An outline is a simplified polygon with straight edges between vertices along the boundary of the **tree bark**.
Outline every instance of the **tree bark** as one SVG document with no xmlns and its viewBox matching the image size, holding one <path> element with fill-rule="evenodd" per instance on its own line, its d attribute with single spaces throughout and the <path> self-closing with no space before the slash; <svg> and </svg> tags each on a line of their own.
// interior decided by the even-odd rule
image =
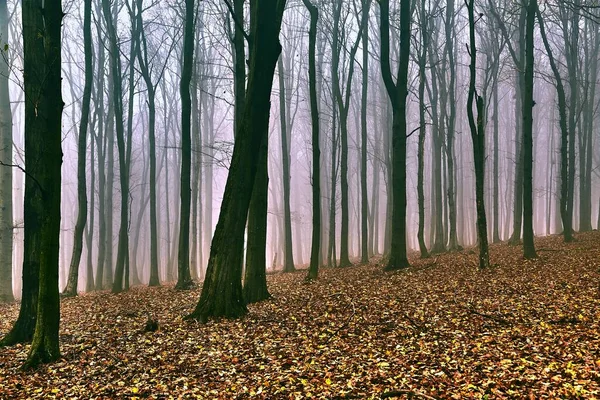
<svg viewBox="0 0 600 400">
<path fill-rule="evenodd" d="M 58 284 L 61 186 L 62 144 L 61 127 L 63 104 L 61 93 L 61 30 L 63 13 L 60 1 L 24 0 L 22 4 L 24 55 L 25 125 L 26 180 L 25 185 L 25 257 L 29 259 L 25 267 L 39 270 L 39 286 L 36 321 L 32 344 L 24 368 L 33 368 L 39 364 L 56 360 L 60 357 L 59 336 L 60 305 Z"/>
<path fill-rule="evenodd" d="M 266 250 L 267 228 L 268 204 L 268 133 L 265 133 L 262 144 L 259 151 L 259 157 L 252 195 L 249 207 L 247 230 L 248 230 L 247 241 L 246 263 L 243 292 L 244 298 L 248 304 L 257 302 L 268 299 L 271 295 L 268 291 L 266 277 Z"/>
</svg>

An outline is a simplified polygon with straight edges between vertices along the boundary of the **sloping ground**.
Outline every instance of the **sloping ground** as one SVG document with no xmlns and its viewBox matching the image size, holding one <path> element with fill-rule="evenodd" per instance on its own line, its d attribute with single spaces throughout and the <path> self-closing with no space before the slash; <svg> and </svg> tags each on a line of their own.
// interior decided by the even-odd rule
<svg viewBox="0 0 600 400">
<path fill-rule="evenodd" d="M 523 261 L 520 247 L 493 246 L 491 250 L 492 270 L 477 272 L 475 252 L 468 250 L 425 260 L 414 260 L 410 270 L 387 274 L 377 265 L 323 271 L 317 283 L 303 284 L 304 272 L 268 276 L 273 299 L 250 307 L 250 315 L 244 319 L 203 325 L 182 321 L 181 317 L 192 310 L 200 292 L 178 292 L 171 288 L 139 288 L 117 296 L 105 293 L 86 295 L 62 301 L 62 361 L 25 374 L 18 370 L 26 356 L 27 346 L 0 350 L 0 398 L 179 398 L 380 398 L 384 392 L 398 391 L 399 398 L 407 398 L 410 391 L 419 392 L 415 398 L 600 398 L 600 233 L 578 235 L 578 242 L 565 245 L 558 236 L 538 239 L 539 260 Z M 0 334 L 4 334 L 18 313 L 17 305 L 0 307 Z M 159 320 L 160 330 L 152 333 L 143 333 L 148 314 Z"/>
</svg>

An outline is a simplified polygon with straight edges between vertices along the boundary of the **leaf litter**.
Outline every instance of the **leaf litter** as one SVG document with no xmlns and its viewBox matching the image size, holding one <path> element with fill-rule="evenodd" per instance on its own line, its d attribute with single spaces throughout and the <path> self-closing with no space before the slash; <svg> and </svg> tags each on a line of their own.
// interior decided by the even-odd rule
<svg viewBox="0 0 600 400">
<path fill-rule="evenodd" d="M 396 273 L 383 272 L 381 262 L 342 269 L 322 269 L 317 282 L 304 283 L 305 272 L 269 275 L 268 280 L 273 299 L 250 306 L 246 318 L 201 324 L 181 320 L 195 306 L 200 290 L 181 292 L 168 285 L 158 288 L 139 287 L 122 294 L 94 293 L 61 300 L 61 360 L 28 373 L 18 370 L 27 356 L 28 344 L 0 349 L 0 398 L 154 398 L 293 399 L 316 398 L 343 399 L 414 398 L 456 399 L 553 398 L 600 398 L 600 232 L 578 235 L 578 241 L 566 244 L 557 236 L 537 239 L 538 260 L 523 260 L 520 246 L 492 245 L 489 252 L 494 267 L 478 272 L 476 251 L 470 249 L 422 260 L 413 255 L 411 268 Z M 17 304 L 0 306 L 0 334 L 6 333 L 19 312 Z"/>
</svg>

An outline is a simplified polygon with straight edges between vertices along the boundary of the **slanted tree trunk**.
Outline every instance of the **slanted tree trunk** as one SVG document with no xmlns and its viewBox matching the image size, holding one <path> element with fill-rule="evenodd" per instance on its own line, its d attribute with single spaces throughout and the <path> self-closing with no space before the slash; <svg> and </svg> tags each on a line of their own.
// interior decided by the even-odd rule
<svg viewBox="0 0 600 400">
<path fill-rule="evenodd" d="M 22 5 L 24 53 L 25 129 L 26 176 L 25 181 L 25 217 L 24 221 L 25 253 L 29 265 L 24 265 L 24 269 L 31 268 L 39 270 L 39 286 L 36 321 L 32 344 L 24 368 L 32 368 L 41 363 L 55 361 L 60 357 L 59 342 L 60 303 L 58 285 L 61 187 L 62 143 L 61 125 L 63 104 L 61 93 L 61 32 L 63 12 L 60 1 L 24 0 Z"/>
<path fill-rule="evenodd" d="M 12 113 L 10 104 L 8 52 L 5 48 L 8 40 L 8 28 L 9 22 L 7 0 L 0 0 L 0 162 L 5 165 L 0 166 L 0 303 L 10 302 L 14 301 L 12 285 L 13 281 L 12 270 L 13 242 L 13 212 L 12 197 L 13 193 L 12 182 L 12 144 Z"/>
<path fill-rule="evenodd" d="M 250 44 L 249 77 L 242 124 L 236 135 L 236 139 L 219 218 L 212 242 L 210 257 L 200 299 L 194 311 L 188 317 L 205 323 L 208 319 L 225 317 L 232 318 L 244 316 L 247 312 L 241 285 L 244 233 L 258 162 L 261 143 L 267 140 L 271 92 L 275 67 L 281 51 L 281 46 L 278 38 L 286 0 L 255 0 L 250 5 L 251 19 L 250 36 L 252 40 Z"/>
<path fill-rule="evenodd" d="M 318 8 L 308 0 L 303 0 L 304 5 L 308 10 L 310 14 L 309 43 L 309 84 L 311 115 L 311 121 L 312 135 L 311 139 L 312 149 L 312 234 L 310 264 L 306 280 L 317 280 L 320 260 L 321 228 L 321 185 L 320 180 L 321 176 L 320 163 L 320 135 L 319 114 L 317 92 L 316 61 L 316 46 L 317 26 L 319 15 Z"/>
<path fill-rule="evenodd" d="M 396 84 L 391 74 L 389 28 L 390 21 L 389 14 L 389 0 L 380 0 L 381 13 L 380 20 L 381 44 L 381 64 L 382 74 L 388 95 L 392 104 L 393 115 L 392 136 L 392 199 L 391 245 L 386 270 L 395 270 L 408 267 L 406 236 L 406 157 L 407 153 L 406 102 L 408 91 L 408 67 L 410 52 L 410 29 L 411 13 L 410 0 L 400 0 L 400 48 Z"/>
<path fill-rule="evenodd" d="M 529 0 L 527 4 L 527 17 L 525 39 L 525 56 L 524 87 L 523 110 L 522 116 L 523 120 L 523 159 L 524 163 L 523 200 L 523 249 L 525 259 L 537 258 L 534 243 L 533 218 L 533 110 L 534 102 L 533 97 L 534 75 L 534 36 L 535 14 L 537 7 L 537 0 Z"/>
<path fill-rule="evenodd" d="M 85 226 L 87 219 L 87 209 L 86 164 L 87 138 L 87 133 L 90 110 L 91 96 L 93 81 L 92 44 L 91 20 L 92 6 L 91 0 L 84 0 L 84 15 L 83 28 L 84 52 L 85 64 L 84 68 L 85 74 L 85 80 L 82 101 L 82 113 L 79 127 L 78 148 L 77 176 L 78 182 L 77 190 L 78 196 L 78 211 L 77 220 L 74 232 L 73 249 L 71 260 L 67 285 L 63 293 L 65 296 L 75 296 L 77 293 L 77 288 L 79 273 L 79 269 L 83 247 L 83 235 Z"/>
<path fill-rule="evenodd" d="M 469 35 L 470 39 L 468 48 L 470 53 L 470 79 L 467 103 L 467 111 L 473 147 L 476 183 L 477 228 L 479 247 L 479 268 L 484 269 L 489 267 L 489 254 L 488 249 L 487 226 L 484 201 L 485 158 L 484 103 L 483 97 L 479 96 L 476 91 L 476 56 L 477 52 L 475 38 L 474 0 L 468 0 L 467 6 L 469 23 Z M 476 100 L 477 124 L 475 121 L 473 110 L 475 98 Z"/>
<path fill-rule="evenodd" d="M 191 127 L 190 123 L 191 115 L 191 104 L 190 87 L 193 69 L 194 29 L 194 0 L 185 0 L 185 25 L 183 53 L 183 61 L 180 88 L 182 103 L 181 156 L 181 182 L 180 193 L 181 205 L 180 212 L 178 266 L 178 276 L 176 288 L 184 290 L 193 287 L 190 271 L 189 239 L 190 221 L 191 189 Z"/>
</svg>

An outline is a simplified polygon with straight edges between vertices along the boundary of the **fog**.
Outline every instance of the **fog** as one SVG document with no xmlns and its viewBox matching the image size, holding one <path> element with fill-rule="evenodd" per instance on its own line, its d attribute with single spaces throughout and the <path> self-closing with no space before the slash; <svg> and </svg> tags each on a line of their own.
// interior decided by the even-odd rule
<svg viewBox="0 0 600 400">
<path fill-rule="evenodd" d="M 368 256 L 387 256 L 391 245 L 391 192 L 392 107 L 381 76 L 380 53 L 379 6 L 373 1 L 366 26 L 369 38 L 367 48 L 360 39 L 362 1 L 316 2 L 320 12 L 317 39 L 317 71 L 320 126 L 321 170 L 321 265 L 336 265 L 342 245 L 341 140 L 340 109 L 332 74 L 337 73 L 342 103 L 347 93 L 348 250 L 351 262 L 358 263 L 361 256 L 361 105 L 361 90 L 366 87 L 368 235 Z M 467 115 L 469 79 L 469 26 L 465 5 L 458 1 L 452 21 L 446 21 L 445 1 L 425 1 L 422 15 L 421 2 L 413 2 L 407 105 L 407 244 L 409 251 L 418 251 L 418 198 L 419 82 L 425 78 L 424 201 L 424 242 L 430 251 L 438 239 L 445 252 L 450 246 L 450 181 L 455 189 L 457 240 L 462 248 L 477 245 L 474 153 Z M 219 215 L 235 141 L 234 32 L 236 23 L 226 1 L 206 0 L 197 3 L 192 82 L 192 153 L 190 241 L 191 276 L 198 281 L 204 279 L 213 234 Z M 306 268 L 310 260 L 312 223 L 312 152 L 308 72 L 308 42 L 309 14 L 300 0 L 289 0 L 280 32 L 281 64 L 274 73 L 268 136 L 268 199 L 266 271 L 279 271 L 284 268 L 286 241 L 282 124 L 286 124 L 290 177 L 290 216 L 293 260 L 296 268 Z M 519 52 L 519 4 L 500 0 L 476 4 L 477 74 L 477 92 L 485 99 L 485 201 L 489 242 L 510 240 L 522 205 L 517 191 L 521 124 L 519 70 L 513 59 Z M 182 76 L 184 3 L 171 1 L 142 3 L 144 57 L 156 88 L 156 184 L 159 275 L 161 283 L 176 282 L 181 214 L 180 201 L 182 106 L 179 84 Z M 575 178 L 572 184 L 573 230 L 598 229 L 600 196 L 597 74 L 600 34 L 596 9 L 586 9 L 577 15 L 563 1 L 540 5 L 552 51 L 567 90 L 567 115 L 575 120 Z M 86 160 L 88 212 L 77 289 L 84 292 L 92 270 L 96 289 L 112 287 L 119 238 L 121 189 L 112 95 L 108 40 L 100 2 L 94 1 L 92 14 L 93 80 Z M 132 14 L 141 13 L 130 0 L 117 0 L 112 3 L 121 57 L 125 130 L 131 123 L 129 199 L 129 284 L 148 284 L 150 277 L 150 182 L 148 90 L 132 45 Z M 62 121 L 63 150 L 59 282 L 61 291 L 67 283 L 78 210 L 77 184 L 78 136 L 84 86 L 83 2 L 65 1 L 62 35 L 62 96 L 65 104 Z M 535 236 L 563 233 L 560 210 L 561 170 L 561 137 L 556 82 L 537 26 L 535 42 L 533 129 L 533 226 Z M 8 39 L 1 38 L 9 71 L 9 94 L 12 117 L 13 160 L 1 160 L 13 177 L 13 228 L 12 287 L 15 298 L 21 296 L 23 253 L 24 135 L 23 66 L 20 2 L 8 1 Z M 392 71 L 396 71 L 399 54 L 399 6 L 392 1 L 390 42 Z M 423 48 L 421 24 L 425 18 L 428 22 L 428 51 L 424 77 L 419 75 L 419 55 Z M 446 24 L 450 25 L 455 71 L 451 71 L 446 44 Z M 103 284 L 97 284 L 100 243 L 105 243 Z M 448 129 L 454 129 L 453 151 L 448 155 Z M 455 72 L 454 98 L 449 93 L 451 72 Z M 107 221 L 106 237 L 100 237 L 100 220 Z M 451 104 L 455 105 L 455 122 L 451 128 L 449 117 Z M 351 63 L 354 69 L 350 87 L 347 82 Z M 331 68 L 338 48 L 337 72 Z M 573 51 L 574 31 L 578 31 L 578 43 Z M 454 175 L 449 174 L 449 158 L 453 160 Z M 249 30 L 248 11 L 242 24 Z M 107 186 L 99 189 L 102 174 Z M 281 103 L 281 82 L 286 93 Z"/>
</svg>

